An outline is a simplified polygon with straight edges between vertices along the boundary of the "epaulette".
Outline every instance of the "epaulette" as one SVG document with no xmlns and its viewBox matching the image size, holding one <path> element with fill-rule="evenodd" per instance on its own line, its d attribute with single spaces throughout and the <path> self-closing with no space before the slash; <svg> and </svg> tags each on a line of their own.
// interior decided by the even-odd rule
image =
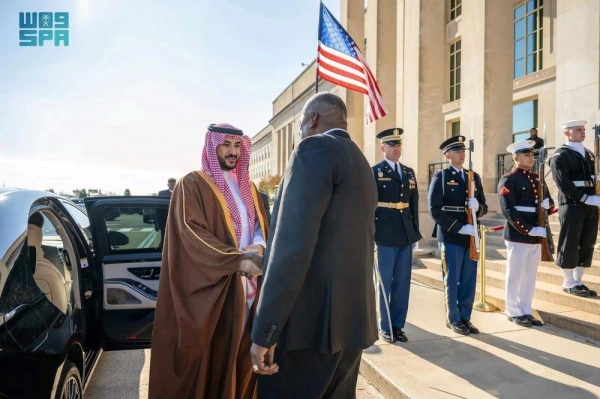
<svg viewBox="0 0 600 399">
<path fill-rule="evenodd" d="M 502 176 L 503 178 L 515 174 L 515 173 L 517 169 L 513 169 L 515 168 L 512 169 L 508 172 L 506 173 Z"/>
</svg>

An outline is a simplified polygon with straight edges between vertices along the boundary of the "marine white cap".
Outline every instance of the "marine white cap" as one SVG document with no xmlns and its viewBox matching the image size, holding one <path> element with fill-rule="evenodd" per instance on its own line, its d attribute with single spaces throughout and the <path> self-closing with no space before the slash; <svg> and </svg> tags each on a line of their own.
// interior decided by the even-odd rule
<svg viewBox="0 0 600 399">
<path fill-rule="evenodd" d="M 535 144 L 535 141 L 531 140 L 523 140 L 514 143 L 508 146 L 507 149 L 508 152 L 513 154 L 527 152 L 534 152 L 533 148 Z"/>
<path fill-rule="evenodd" d="M 566 129 L 579 126 L 586 126 L 584 125 L 588 122 L 587 121 L 579 120 L 572 120 L 565 122 L 559 126 L 563 129 Z"/>
</svg>

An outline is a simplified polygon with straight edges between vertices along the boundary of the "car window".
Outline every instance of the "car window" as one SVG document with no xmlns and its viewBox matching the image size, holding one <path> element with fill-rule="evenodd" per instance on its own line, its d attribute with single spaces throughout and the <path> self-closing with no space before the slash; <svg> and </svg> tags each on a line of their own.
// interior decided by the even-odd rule
<svg viewBox="0 0 600 399">
<path fill-rule="evenodd" d="M 73 218 L 83 233 L 86 238 L 89 245 L 91 246 L 92 238 L 90 226 L 90 222 L 88 216 L 79 208 L 79 204 L 77 207 L 67 202 L 63 202 L 63 204 L 69 213 Z"/>
<path fill-rule="evenodd" d="M 110 247 L 110 253 L 115 254 L 121 253 L 144 252 L 154 252 L 162 250 L 162 246 L 166 224 L 168 209 L 164 208 L 155 208 L 151 207 L 147 208 L 125 207 L 109 207 L 103 210 L 103 216 L 108 236 L 108 240 Z"/>
</svg>

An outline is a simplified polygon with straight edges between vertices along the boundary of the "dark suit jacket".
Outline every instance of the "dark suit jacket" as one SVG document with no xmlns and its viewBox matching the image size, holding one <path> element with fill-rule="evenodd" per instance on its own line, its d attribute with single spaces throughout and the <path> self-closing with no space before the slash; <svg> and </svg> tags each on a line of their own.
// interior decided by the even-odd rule
<svg viewBox="0 0 600 399">
<path fill-rule="evenodd" d="M 428 199 L 429 211 L 436 224 L 433 236 L 440 242 L 468 247 L 470 236 L 457 233 L 467 222 L 467 212 L 460 212 L 442 210 L 444 206 L 460 206 L 465 207 L 467 204 L 467 184 L 451 166 L 441 171 L 438 171 L 433 175 L 428 194 Z M 479 203 L 479 208 L 476 216 L 479 218 L 487 213 L 487 207 L 480 176 L 474 172 L 475 188 L 475 197 Z M 466 174 L 469 170 L 464 169 L 466 180 Z"/>
<path fill-rule="evenodd" d="M 158 192 L 158 197 L 166 197 L 170 198 L 171 196 L 171 191 L 167 189 L 168 190 L 162 190 Z"/>
<path fill-rule="evenodd" d="M 374 285 L 373 280 L 375 214 L 377 192 L 371 169 L 363 154 L 345 131 L 337 130 L 325 134 L 317 135 L 302 140 L 292 155 L 277 194 L 272 220 L 272 227 L 265 256 L 264 280 L 252 331 L 252 341 L 265 348 L 277 343 L 277 348 L 284 351 L 306 349 L 327 353 L 334 353 L 344 349 L 360 349 L 370 347 L 377 338 Z"/>
<path fill-rule="evenodd" d="M 422 237 L 419 231 L 419 215 L 418 207 L 419 197 L 417 185 L 413 169 L 401 164 L 402 179 L 391 167 L 385 159 L 372 167 L 378 189 L 378 201 L 391 203 L 406 202 L 410 204 L 410 208 L 402 210 L 378 207 L 376 211 L 376 230 L 375 241 L 377 245 L 397 247 L 405 247 L 419 241 Z"/>
<path fill-rule="evenodd" d="M 263 192 L 259 191 L 265 212 L 267 216 L 267 221 L 270 226 L 271 223 L 271 215 L 270 211 L 269 198 L 267 194 Z"/>
</svg>

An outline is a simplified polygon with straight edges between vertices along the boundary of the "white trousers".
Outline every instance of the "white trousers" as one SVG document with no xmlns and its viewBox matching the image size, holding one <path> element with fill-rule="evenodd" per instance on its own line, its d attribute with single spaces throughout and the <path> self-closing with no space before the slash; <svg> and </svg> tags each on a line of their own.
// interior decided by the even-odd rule
<svg viewBox="0 0 600 399">
<path fill-rule="evenodd" d="M 582 279 L 585 269 L 586 268 L 578 266 L 573 269 L 561 269 L 563 277 L 563 288 L 572 288 L 583 284 Z"/>
<path fill-rule="evenodd" d="M 527 244 L 508 241 L 505 241 L 507 248 L 507 264 L 506 271 L 505 292 L 506 314 L 511 317 L 515 317 L 532 314 L 532 304 L 535 288 L 537 270 L 541 257 L 541 244 Z"/>
</svg>

